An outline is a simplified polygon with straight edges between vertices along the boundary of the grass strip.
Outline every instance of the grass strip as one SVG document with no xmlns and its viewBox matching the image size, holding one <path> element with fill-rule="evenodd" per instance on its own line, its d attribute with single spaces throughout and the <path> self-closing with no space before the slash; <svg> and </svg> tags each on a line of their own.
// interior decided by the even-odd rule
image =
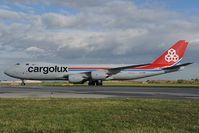
<svg viewBox="0 0 199 133">
<path fill-rule="evenodd" d="M 176 100 L 136 99 L 46 99 L 40 100 L 36 99 L 32 100 L 22 99 L 0 99 L 0 132 L 19 133 L 24 133 L 29 132 L 36 133 L 40 132 L 45 133 L 64 132 L 69 133 L 94 133 L 92 132 L 100 133 L 104 132 L 109 133 L 133 133 L 156 132 L 169 133 L 167 132 L 184 133 L 192 132 L 199 133 L 199 100 Z"/>
</svg>

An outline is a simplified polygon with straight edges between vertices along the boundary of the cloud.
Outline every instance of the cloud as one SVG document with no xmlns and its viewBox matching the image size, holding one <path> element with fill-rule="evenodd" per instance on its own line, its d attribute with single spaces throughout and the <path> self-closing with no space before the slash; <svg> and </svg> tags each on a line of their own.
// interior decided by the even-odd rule
<svg viewBox="0 0 199 133">
<path fill-rule="evenodd" d="M 20 17 L 22 14 L 15 12 L 3 9 L 0 9 L 0 18 L 3 20 L 11 19 L 14 20 L 20 19 Z"/>
<path fill-rule="evenodd" d="M 46 50 L 36 47 L 29 47 L 28 49 L 27 47 L 25 51 L 29 53 L 29 52 L 32 53 L 37 54 L 38 53 L 42 53 Z"/>
<path fill-rule="evenodd" d="M 62 14 L 51 13 L 47 13 L 42 16 L 42 20 L 46 27 L 46 28 L 50 28 L 54 29 L 59 28 L 63 28 L 70 27 L 75 25 L 75 22 L 74 17 L 70 16 L 60 15 Z"/>
<path fill-rule="evenodd" d="M 46 6 L 51 5 L 62 7 L 67 7 L 79 9 L 82 8 L 93 7 L 102 6 L 106 4 L 108 2 L 105 0 L 95 0 L 97 1 L 89 0 L 83 0 L 85 1 L 79 0 L 72 0 L 64 1 L 50 0 L 46 1 L 40 0 L 36 0 L 32 1 L 28 0 L 6 0 L 6 3 L 17 4 L 30 5 L 34 4 L 38 4 Z M 109 2 L 116 1 L 114 0 L 109 0 Z M 122 0 L 125 1 L 130 1 L 128 0 Z"/>
</svg>

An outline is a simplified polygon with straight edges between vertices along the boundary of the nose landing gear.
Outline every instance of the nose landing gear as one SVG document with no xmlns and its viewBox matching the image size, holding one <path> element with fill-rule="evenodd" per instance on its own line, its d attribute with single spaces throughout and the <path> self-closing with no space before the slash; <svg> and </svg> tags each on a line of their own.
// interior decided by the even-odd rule
<svg viewBox="0 0 199 133">
<path fill-rule="evenodd" d="M 22 78 L 21 82 L 22 80 L 21 85 L 21 86 L 25 86 L 26 85 L 24 80 Z"/>
</svg>

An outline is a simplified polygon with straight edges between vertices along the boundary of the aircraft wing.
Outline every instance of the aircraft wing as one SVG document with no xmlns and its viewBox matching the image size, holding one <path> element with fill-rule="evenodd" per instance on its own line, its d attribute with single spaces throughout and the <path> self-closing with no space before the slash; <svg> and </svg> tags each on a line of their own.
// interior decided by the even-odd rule
<svg viewBox="0 0 199 133">
<path fill-rule="evenodd" d="M 130 68 L 134 68 L 144 66 L 151 65 L 149 64 L 139 64 L 137 65 L 124 66 L 120 67 L 112 68 L 108 69 L 108 73 L 113 74 L 115 74 L 121 71 L 122 70 Z"/>
<path fill-rule="evenodd" d="M 122 70 L 130 68 L 134 68 L 144 66 L 151 65 L 149 64 L 139 64 L 137 65 L 133 65 L 120 67 L 108 69 L 109 72 L 112 73 L 116 72 L 116 73 L 121 71 Z M 162 69 L 164 70 L 170 70 L 179 69 L 184 66 L 187 66 L 192 64 L 194 63 L 186 63 L 178 65 L 165 68 Z"/>
<path fill-rule="evenodd" d="M 134 68 L 144 66 L 151 65 L 149 64 L 140 64 L 136 65 L 132 65 L 119 67 L 114 68 L 110 68 L 105 70 L 101 69 L 103 70 L 96 70 L 96 71 L 104 73 L 108 74 L 106 75 L 108 76 L 119 73 L 121 71 L 125 69 L 132 68 Z M 91 77 L 91 73 L 93 72 L 88 71 L 90 72 L 83 72 L 80 74 L 84 74 L 84 78 L 88 78 Z"/>
</svg>

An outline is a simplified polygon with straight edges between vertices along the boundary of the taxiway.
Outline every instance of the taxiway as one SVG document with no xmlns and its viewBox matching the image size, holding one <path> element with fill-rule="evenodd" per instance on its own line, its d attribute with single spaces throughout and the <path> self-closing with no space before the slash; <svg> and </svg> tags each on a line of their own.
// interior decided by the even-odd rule
<svg viewBox="0 0 199 133">
<path fill-rule="evenodd" d="M 169 99 L 199 99 L 199 89 L 197 88 L 168 88 L 154 87 L 156 88 L 150 87 L 82 87 L 78 86 L 64 87 L 32 87 L 28 86 L 20 87 L 0 86 L 0 98 L 46 98 L 50 97 L 59 98 L 111 98 L 115 97 L 130 98 L 148 98 Z"/>
</svg>

